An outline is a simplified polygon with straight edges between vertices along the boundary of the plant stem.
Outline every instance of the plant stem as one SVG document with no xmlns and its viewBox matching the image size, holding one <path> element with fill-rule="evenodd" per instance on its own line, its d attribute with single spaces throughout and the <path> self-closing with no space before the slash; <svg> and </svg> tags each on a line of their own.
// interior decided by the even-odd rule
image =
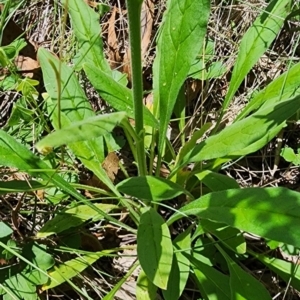
<svg viewBox="0 0 300 300">
<path fill-rule="evenodd" d="M 139 0 L 126 0 L 126 3 L 128 11 L 128 15 L 129 31 L 131 63 L 132 85 L 134 104 L 135 126 L 135 130 L 138 137 L 138 141 L 136 142 L 137 156 L 137 160 L 139 172 L 139 176 L 145 176 L 147 173 L 146 161 L 144 149 L 144 132 L 143 109 L 143 92 L 142 69 L 141 46 L 141 40 L 140 19 L 142 4 L 143 1 Z"/>
</svg>

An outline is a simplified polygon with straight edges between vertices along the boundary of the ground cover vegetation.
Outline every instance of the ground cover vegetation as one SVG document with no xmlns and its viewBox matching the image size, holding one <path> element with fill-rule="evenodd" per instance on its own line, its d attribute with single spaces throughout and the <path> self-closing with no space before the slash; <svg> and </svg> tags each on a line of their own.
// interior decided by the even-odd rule
<svg viewBox="0 0 300 300">
<path fill-rule="evenodd" d="M 300 66 L 299 59 L 299 2 L 290 0 L 238 0 L 96 1 L 72 0 L 50 1 L 7 1 L 1 1 L 0 41 L 1 82 L 0 112 L 0 296 L 4 299 L 210 299 L 261 299 L 299 299 L 300 284 L 299 257 L 300 238 L 299 149 Z"/>
</svg>

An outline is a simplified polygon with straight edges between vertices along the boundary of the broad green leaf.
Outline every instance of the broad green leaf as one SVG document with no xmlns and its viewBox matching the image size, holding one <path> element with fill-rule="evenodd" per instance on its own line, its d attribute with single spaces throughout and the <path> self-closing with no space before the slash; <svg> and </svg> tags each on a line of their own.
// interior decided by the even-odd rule
<svg viewBox="0 0 300 300">
<path fill-rule="evenodd" d="M 137 280 L 136 291 L 136 296 L 137 300 L 153 300 L 157 299 L 156 296 L 157 287 L 148 279 L 144 271 L 141 269 L 140 273 Z"/>
<path fill-rule="evenodd" d="M 229 88 L 224 101 L 222 109 L 227 110 L 231 100 L 245 77 L 264 52 L 268 49 L 280 30 L 286 17 L 290 11 L 291 0 L 274 0 L 269 3 L 267 8 L 257 17 L 253 24 L 243 36 L 239 49 L 238 54 L 232 74 Z"/>
<path fill-rule="evenodd" d="M 142 268 L 149 280 L 155 284 L 158 287 L 166 290 L 171 269 L 173 257 L 173 247 L 168 226 L 166 224 L 163 219 L 153 208 L 147 207 L 148 208 L 143 208 L 137 235 L 137 246 L 138 258 Z"/>
<path fill-rule="evenodd" d="M 84 270 L 95 262 L 100 258 L 107 255 L 110 252 L 101 251 L 103 252 L 96 252 L 92 254 L 83 255 L 65 262 L 51 269 L 48 273 L 50 277 L 49 281 L 40 288 L 44 291 L 53 288 L 80 274 Z"/>
<path fill-rule="evenodd" d="M 93 208 L 86 205 L 80 205 L 73 208 L 68 209 L 62 212 L 60 212 L 52 219 L 47 222 L 40 230 L 37 234 L 37 238 L 44 238 L 51 235 L 60 233 L 68 229 L 73 227 L 77 227 L 83 224 L 89 220 L 93 221 L 97 221 L 103 219 L 103 216 L 98 214 L 98 212 Z M 107 213 L 118 207 L 111 204 L 98 203 L 93 205 L 98 208 Z"/>
<path fill-rule="evenodd" d="M 0 239 L 1 239 L 5 237 L 10 236 L 13 232 L 13 230 L 5 223 L 1 221 L 0 224 Z"/>
<path fill-rule="evenodd" d="M 203 219 L 202 221 L 201 219 L 201 225 L 202 227 L 205 231 L 206 232 L 210 233 L 215 236 L 226 246 L 233 251 L 239 254 L 244 254 L 246 251 L 246 242 L 241 231 L 235 228 L 229 226 L 225 224 L 218 223 Z"/>
<path fill-rule="evenodd" d="M 189 255 L 191 251 L 191 238 L 190 233 L 192 228 L 190 227 L 176 237 L 173 243 L 174 247 L 174 253 L 171 271 L 169 278 L 167 289 L 162 291 L 165 300 L 174 300 L 179 299 L 181 295 L 185 288 L 190 272 L 190 262 L 186 255 Z"/>
<path fill-rule="evenodd" d="M 10 181 L 0 182 L 0 195 L 6 194 L 9 193 L 23 192 L 27 192 L 44 189 L 47 188 L 47 184 L 36 181 L 31 180 L 27 181 L 17 180 L 12 180 Z"/>
<path fill-rule="evenodd" d="M 188 195 L 193 199 L 193 196 L 179 185 L 173 182 L 163 178 L 151 176 L 140 176 L 138 177 L 132 177 L 124 180 L 117 185 L 118 191 L 123 193 L 137 198 L 146 200 L 151 201 L 160 201 L 172 199 L 184 193 Z"/>
<path fill-rule="evenodd" d="M 170 0 L 167 4 L 167 10 L 164 16 L 161 30 L 158 38 L 154 70 L 155 70 L 154 77 L 154 103 L 159 109 L 160 126 L 159 131 L 159 152 L 163 154 L 163 150 L 167 129 L 178 94 L 189 72 L 190 68 L 201 48 L 205 37 L 210 10 L 210 0 Z"/>
<path fill-rule="evenodd" d="M 280 276 L 283 280 L 292 285 L 295 289 L 299 290 L 300 288 L 300 273 L 299 264 L 295 264 L 294 262 L 285 261 L 280 259 L 268 257 L 264 255 L 260 254 L 257 254 L 251 251 L 250 254 L 251 254 L 259 260 L 271 270 Z"/>
<path fill-rule="evenodd" d="M 300 94 L 300 84 L 299 80 L 300 62 L 292 67 L 287 71 L 274 80 L 265 88 L 259 92 L 251 99 L 249 103 L 238 116 L 235 121 L 237 121 L 243 118 L 248 115 L 253 111 L 257 109 L 263 105 L 265 107 L 270 105 L 274 105 L 280 101 L 284 101 L 290 98 Z"/>
<path fill-rule="evenodd" d="M 188 154 L 183 159 L 182 164 L 223 157 L 238 156 L 242 156 L 258 150 L 274 137 L 281 129 L 284 125 L 285 120 L 287 119 L 295 113 L 295 107 L 300 107 L 300 96 L 296 97 L 269 107 L 261 109 L 252 115 L 229 126 L 219 133 L 210 137 L 198 145 Z"/>
<path fill-rule="evenodd" d="M 299 247 L 300 245 L 300 234 L 298 229 L 300 225 L 300 195 L 298 192 L 279 187 L 277 188 L 254 188 L 236 189 L 214 192 L 203 196 L 184 206 L 169 219 L 168 225 L 184 216 L 195 215 L 202 218 L 226 224 L 244 231 L 250 232 L 266 238 L 278 241 Z"/>
<path fill-rule="evenodd" d="M 239 184 L 232 178 L 228 176 L 207 170 L 205 170 L 195 174 L 196 177 L 208 187 L 212 191 L 219 191 L 228 189 L 239 188 Z"/>
<path fill-rule="evenodd" d="M 125 120 L 126 114 L 122 112 L 117 113 L 105 114 L 84 119 L 83 121 L 75 122 L 71 125 L 62 129 L 56 131 L 48 135 L 36 144 L 36 147 L 39 152 L 43 153 L 43 150 L 48 148 L 57 147 L 66 144 L 71 144 L 80 141 L 90 140 L 97 137 L 106 135 L 111 133 L 114 128 L 121 123 L 124 118 Z"/>
<path fill-rule="evenodd" d="M 84 64 L 83 68 L 88 78 L 100 96 L 114 108 L 118 111 L 124 111 L 129 117 L 134 118 L 133 104 L 133 100 L 132 91 L 126 87 L 119 83 L 115 81 L 112 77 L 98 69 L 94 65 L 88 64 Z M 149 110 L 144 105 L 144 118 L 145 124 L 155 128 L 159 125 L 157 121 Z"/>
<path fill-rule="evenodd" d="M 270 295 L 264 286 L 256 279 L 247 272 L 242 269 L 236 262 L 229 257 L 225 251 L 218 247 L 218 248 L 226 260 L 227 262 L 230 274 L 229 280 L 230 282 L 231 295 L 231 299 L 244 300 L 258 300 L 256 299 L 265 300 L 270 300 L 272 299 Z"/>
<path fill-rule="evenodd" d="M 99 16 L 85 1 L 79 0 L 62 0 L 63 5 L 67 5 L 67 10 L 71 17 L 72 25 L 74 32 L 78 42 L 78 46 L 79 52 L 75 60 L 76 65 L 80 67 L 84 62 L 88 62 L 94 65 L 94 66 L 111 75 L 112 72 L 108 63 L 104 55 L 103 47 L 103 43 L 101 37 L 101 29 L 99 21 Z"/>
<path fill-rule="evenodd" d="M 202 262 L 191 257 L 191 264 L 193 265 L 193 269 L 198 282 L 199 289 L 205 300 L 231 300 L 230 296 L 229 277 L 218 271 L 214 268 Z"/>
</svg>

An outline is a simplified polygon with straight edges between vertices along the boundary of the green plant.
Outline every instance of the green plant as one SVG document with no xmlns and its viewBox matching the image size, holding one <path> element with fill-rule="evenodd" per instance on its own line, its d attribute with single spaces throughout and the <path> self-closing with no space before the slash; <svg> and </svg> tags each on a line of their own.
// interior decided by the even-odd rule
<svg viewBox="0 0 300 300">
<path fill-rule="evenodd" d="M 45 162 L 2 130 L 0 134 L 0 164 L 20 169 L 38 178 L 45 187 L 55 186 L 77 201 L 73 207 L 68 207 L 62 212 L 65 219 L 58 214 L 38 232 L 37 237 L 47 237 L 82 224 L 90 219 L 103 219 L 137 235 L 137 251 L 138 261 L 142 268 L 137 283 L 137 299 L 156 299 L 157 289 L 161 289 L 164 299 L 179 299 L 189 279 L 196 283 L 203 299 L 272 299 L 267 289 L 256 279 L 240 266 L 240 260 L 253 256 L 295 287 L 299 288 L 299 273 L 297 269 L 291 272 L 290 265 L 257 253 L 246 247 L 244 232 L 250 232 L 269 240 L 299 247 L 300 201 L 298 193 L 284 188 L 240 188 L 235 180 L 219 173 L 221 166 L 229 161 L 259 150 L 278 134 L 300 104 L 298 72 L 300 64 L 295 65 L 253 96 L 250 101 L 232 124 L 221 130 L 219 125 L 235 94 L 246 76 L 274 40 L 291 10 L 291 0 L 273 0 L 257 18 L 242 39 L 228 90 L 216 124 L 208 138 L 197 143 L 200 138 L 209 133 L 210 124 L 205 124 L 186 142 L 183 138 L 180 150 L 173 148 L 167 137 L 167 130 L 175 106 L 182 108 L 179 127 L 184 128 L 184 99 L 181 92 L 185 81 L 191 74 L 199 53 L 204 56 L 198 74 L 208 61 L 202 51 L 205 39 L 210 10 L 210 0 L 169 0 L 157 40 L 156 56 L 153 68 L 153 113 L 143 103 L 142 70 L 140 44 L 140 16 L 142 0 L 127 0 L 131 52 L 132 90 L 126 87 L 127 82 L 123 75 L 110 69 L 103 53 L 97 14 L 81 0 L 64 0 L 63 5 L 70 15 L 79 50 L 75 58 L 75 68 L 69 67 L 44 49 L 40 49 L 38 54 L 47 91 L 45 98 L 47 112 L 55 131 L 36 144 L 37 149 L 49 159 L 52 149 L 67 144 L 69 150 L 108 187 L 109 192 L 97 189 L 100 194 L 109 195 L 116 205 L 94 204 L 77 192 L 76 186 L 63 178 Z M 127 178 L 115 186 L 111 181 L 101 165 L 105 157 L 105 148 L 115 149 L 112 131 L 117 126 L 122 127 L 136 163 L 139 176 Z M 94 87 L 105 101 L 118 112 L 110 114 L 95 115 L 77 79 L 75 71 L 83 70 Z M 59 283 L 69 280 L 104 254 L 100 253 L 71 260 L 77 266 L 71 276 L 49 273 L 51 280 L 59 278 Z M 180 196 L 188 203 L 165 220 L 159 212 L 159 206 L 175 210 L 166 201 Z M 109 211 L 125 207 L 137 228 L 115 219 Z M 173 239 L 169 227 L 182 218 L 188 218 L 188 227 Z M 159 174 L 162 163 L 167 164 L 171 172 L 168 178 L 161 178 Z M 151 129 L 151 143 L 148 149 L 145 145 L 145 126 Z M 103 299 L 111 299 L 125 280 L 121 280 Z M 217 251 L 223 267 L 218 270 L 214 256 Z M 43 290 L 56 286 L 50 282 L 43 285 Z M 155 176 L 152 169 L 157 156 Z M 128 118 L 134 118 L 135 125 L 129 122 Z M 139 265 L 135 263 L 129 274 Z M 205 186 L 199 194 L 199 186 Z M 187 166 L 192 166 L 190 171 L 185 170 Z M 82 267 L 82 260 L 88 262 Z M 65 263 L 68 272 L 69 263 Z"/>
</svg>

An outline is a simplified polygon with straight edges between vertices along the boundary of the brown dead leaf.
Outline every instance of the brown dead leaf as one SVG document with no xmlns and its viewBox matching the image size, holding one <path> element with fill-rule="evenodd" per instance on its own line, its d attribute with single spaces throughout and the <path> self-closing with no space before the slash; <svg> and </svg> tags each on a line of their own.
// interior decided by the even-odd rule
<svg viewBox="0 0 300 300">
<path fill-rule="evenodd" d="M 151 37 L 153 26 L 153 25 L 154 3 L 150 0 L 145 0 L 142 7 L 141 18 L 141 25 L 142 45 L 142 59 L 144 59 L 151 41 Z"/>
<path fill-rule="evenodd" d="M 113 183 L 114 181 L 119 169 L 119 159 L 115 152 L 110 152 L 102 164 L 103 169 L 105 170 L 108 176 L 111 180 Z"/>
<path fill-rule="evenodd" d="M 97 8 L 100 3 L 95 1 L 85 0 L 85 1 L 89 6 L 93 8 Z"/>
<path fill-rule="evenodd" d="M 27 76 L 35 79 L 40 80 L 41 76 L 41 72 L 39 64 L 36 59 L 37 51 L 36 47 L 25 37 L 27 44 L 20 52 L 18 56 L 15 61 L 17 67 L 21 72 L 23 76 Z M 2 42 L 2 46 L 8 45 L 20 36 L 24 36 L 24 30 L 17 25 L 13 20 L 9 20 L 4 30 L 3 35 Z M 2 10 L 4 6 L 0 6 L 0 10 Z"/>
<path fill-rule="evenodd" d="M 111 16 L 108 22 L 108 35 L 107 42 L 109 47 L 108 52 L 108 56 L 110 65 L 112 69 L 114 69 L 120 66 L 121 59 L 119 51 L 117 36 L 115 30 L 115 26 L 117 9 L 115 5 L 112 11 Z"/>
</svg>

